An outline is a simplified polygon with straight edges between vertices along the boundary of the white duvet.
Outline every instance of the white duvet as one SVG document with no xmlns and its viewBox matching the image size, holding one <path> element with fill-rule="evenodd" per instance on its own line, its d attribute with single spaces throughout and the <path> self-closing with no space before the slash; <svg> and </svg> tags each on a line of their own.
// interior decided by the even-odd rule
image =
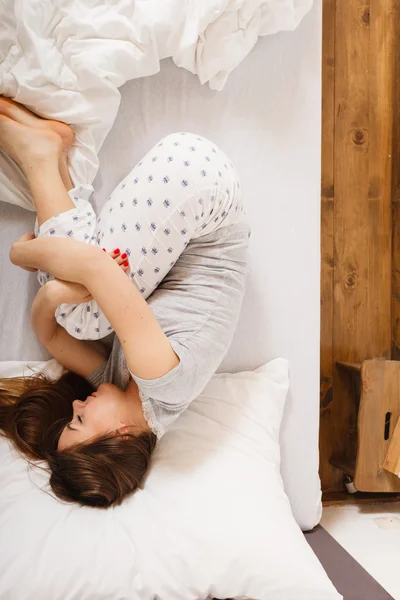
<svg viewBox="0 0 400 600">
<path fill-rule="evenodd" d="M 312 0 L 102 0 L 0 0 L 0 95 L 14 98 L 41 115 L 58 119 L 71 124 L 76 132 L 76 141 L 70 155 L 72 177 L 75 183 L 91 185 L 98 167 L 97 154 L 116 117 L 120 100 L 118 88 L 131 79 L 152 75 L 159 71 L 161 59 L 171 56 L 176 65 L 196 74 L 202 84 L 208 82 L 212 89 L 222 89 L 230 72 L 247 56 L 259 37 L 285 30 L 293 30 L 312 6 Z M 32 210 L 29 193 L 22 175 L 8 158 L 0 154 L 0 199 Z"/>
</svg>

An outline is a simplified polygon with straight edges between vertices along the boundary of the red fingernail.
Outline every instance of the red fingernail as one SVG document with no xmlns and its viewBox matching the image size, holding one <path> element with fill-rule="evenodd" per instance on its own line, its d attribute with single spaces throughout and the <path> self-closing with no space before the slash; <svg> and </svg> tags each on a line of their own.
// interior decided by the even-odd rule
<svg viewBox="0 0 400 600">
<path fill-rule="evenodd" d="M 121 259 L 126 259 L 127 258 L 127 254 L 125 253 L 124 252 L 121 256 Z"/>
<path fill-rule="evenodd" d="M 118 247 L 116 250 L 115 248 L 113 252 L 116 254 L 119 254 L 120 253 L 120 249 Z"/>
<path fill-rule="evenodd" d="M 127 261 L 126 260 L 123 264 L 124 267 L 128 267 L 129 266 L 129 262 Z"/>
<path fill-rule="evenodd" d="M 105 252 L 106 252 L 106 249 L 104 248 L 101 249 Z"/>
</svg>

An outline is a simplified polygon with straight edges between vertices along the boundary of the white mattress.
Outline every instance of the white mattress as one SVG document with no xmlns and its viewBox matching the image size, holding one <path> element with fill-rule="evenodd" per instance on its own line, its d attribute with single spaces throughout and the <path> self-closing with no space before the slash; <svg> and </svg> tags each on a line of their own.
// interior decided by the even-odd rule
<svg viewBox="0 0 400 600">
<path fill-rule="evenodd" d="M 215 92 L 200 84 L 196 77 L 174 66 L 171 60 L 164 60 L 160 74 L 127 83 L 122 89 L 122 103 L 115 125 L 100 151 L 100 170 L 95 181 L 95 206 L 100 207 L 117 183 L 156 141 L 170 132 L 188 130 L 207 136 L 228 153 L 241 175 L 252 232 L 248 284 L 241 319 L 232 346 L 219 371 L 233 371 L 254 368 L 275 357 L 286 357 L 290 363 L 291 388 L 281 436 L 283 477 L 296 519 L 305 530 L 319 522 L 321 509 L 318 470 L 320 279 L 320 124 L 321 100 L 321 2 L 317 3 L 295 32 L 261 38 L 252 54 L 232 73 L 223 92 Z M 9 245 L 25 231 L 32 230 L 34 215 L 12 205 L 0 203 L 0 309 L 2 317 L 0 348 L 0 360 L 39 360 L 48 357 L 29 329 L 29 308 L 37 287 L 35 276 L 12 267 L 7 261 Z"/>
</svg>

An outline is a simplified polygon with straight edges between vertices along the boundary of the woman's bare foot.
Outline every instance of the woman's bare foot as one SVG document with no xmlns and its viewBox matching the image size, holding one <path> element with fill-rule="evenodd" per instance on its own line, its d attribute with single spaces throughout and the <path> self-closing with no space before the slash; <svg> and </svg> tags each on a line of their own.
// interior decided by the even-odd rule
<svg viewBox="0 0 400 600">
<path fill-rule="evenodd" d="M 25 174 L 31 169 L 38 166 L 45 161 L 50 161 L 55 160 L 57 165 L 63 149 L 63 143 L 61 137 L 55 132 L 48 129 L 36 129 L 22 124 L 4 115 L 0 114 L 0 148 L 10 156 L 20 167 Z"/>
<path fill-rule="evenodd" d="M 8 98 L 0 97 L 0 115 L 4 115 L 21 124 L 32 128 L 52 131 L 58 134 L 62 138 L 63 153 L 67 156 L 68 151 L 74 140 L 74 132 L 68 125 L 59 121 L 49 120 L 42 118 L 30 111 L 20 104 Z"/>
<path fill-rule="evenodd" d="M 108 253 L 117 263 L 126 274 L 130 267 L 127 253 L 121 253 L 119 249 L 120 248 L 118 248 Z M 105 252 L 107 252 L 105 248 L 101 248 Z"/>
<path fill-rule="evenodd" d="M 0 97 L 0 115 L 6 116 L 23 125 L 30 127 L 54 132 L 58 134 L 62 141 L 62 151 L 59 160 L 59 171 L 66 190 L 68 191 L 74 187 L 69 174 L 68 161 L 68 151 L 74 140 L 74 132 L 67 124 L 57 121 L 44 119 L 27 109 L 22 105 L 8 98 Z"/>
</svg>

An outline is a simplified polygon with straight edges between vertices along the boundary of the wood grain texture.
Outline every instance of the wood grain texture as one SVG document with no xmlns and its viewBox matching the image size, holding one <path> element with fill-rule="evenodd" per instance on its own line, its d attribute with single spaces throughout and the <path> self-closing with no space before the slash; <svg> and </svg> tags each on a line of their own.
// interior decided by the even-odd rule
<svg viewBox="0 0 400 600">
<path fill-rule="evenodd" d="M 324 0 L 323 96 L 322 235 L 321 296 L 321 427 L 320 446 L 322 487 L 324 491 L 335 492 L 343 490 L 342 472 L 328 465 L 332 456 L 350 457 L 355 455 L 357 443 L 356 423 L 358 410 L 349 380 L 339 372 L 338 362 L 358 362 L 377 357 L 391 358 L 391 331 L 395 326 L 390 314 L 400 295 L 392 298 L 392 230 L 391 226 L 394 68 L 395 29 L 399 7 L 397 0 Z M 400 285 L 400 255 L 397 273 Z"/>
<path fill-rule="evenodd" d="M 333 396 L 332 390 L 333 354 L 333 297 L 334 247 L 333 243 L 334 235 L 334 144 L 335 122 L 335 22 L 336 0 L 325 0 L 323 6 L 323 43 L 322 52 L 323 56 L 322 79 L 323 94 L 322 99 L 322 155 L 321 234 L 321 335 L 320 398 L 321 413 L 320 430 L 320 475 L 323 489 L 335 488 L 335 481 L 340 482 L 342 478 L 340 471 L 331 465 L 327 457 L 330 457 L 332 448 L 331 405 Z"/>
<path fill-rule="evenodd" d="M 396 437 L 395 426 L 400 417 L 400 362 L 380 359 L 365 360 L 359 370 L 359 363 L 338 363 L 343 387 L 347 387 L 347 396 L 351 399 L 355 418 L 349 421 L 344 437 L 347 441 L 342 448 L 342 454 L 333 455 L 331 462 L 352 479 L 357 490 L 369 493 L 400 493 L 400 479 L 384 468 L 388 459 L 389 449 L 393 448 L 388 463 L 390 467 L 400 465 L 400 435 Z M 400 427 L 397 433 L 400 434 Z"/>
<path fill-rule="evenodd" d="M 400 479 L 392 473 L 384 469 L 384 464 L 392 441 L 396 446 L 394 437 L 395 426 L 400 417 L 400 362 L 394 361 L 367 360 L 363 365 L 361 372 L 361 392 L 360 407 L 358 419 L 358 447 L 354 483 L 358 490 L 368 492 L 400 492 Z M 391 414 L 390 427 L 387 432 L 387 439 L 385 439 L 385 428 L 386 416 L 389 412 Z M 400 442 L 397 448 L 400 449 Z"/>
<path fill-rule="evenodd" d="M 333 365 L 340 361 L 360 361 L 366 357 L 367 346 L 368 264 L 366 253 L 369 226 L 366 205 L 368 196 L 369 154 L 369 70 L 370 45 L 369 6 L 364 0 L 352 0 L 348 2 L 337 0 L 336 11 L 336 41 L 335 62 L 336 66 L 335 89 L 335 173 L 334 248 L 335 261 L 333 293 L 334 312 L 333 333 Z M 334 394 L 331 424 L 332 428 L 332 455 L 348 459 L 354 456 L 356 451 L 356 427 L 357 411 L 349 383 L 334 365 L 333 372 L 333 386 Z M 337 489 L 343 489 L 343 482 L 333 481 Z"/>
<path fill-rule="evenodd" d="M 393 60 L 394 67 L 393 88 L 393 123 L 392 156 L 392 347 L 391 358 L 394 360 L 400 360 L 400 52 L 395 50 Z M 400 27 L 400 2 L 395 2 L 393 13 L 393 24 L 394 30 L 398 32 Z"/>
<path fill-rule="evenodd" d="M 368 325 L 369 337 L 366 358 L 379 356 L 391 358 L 391 287 L 392 241 L 391 199 L 393 118 L 394 62 L 394 50 L 397 46 L 397 35 L 394 25 L 395 0 L 371 0 L 370 17 L 370 55 L 369 78 L 370 132 L 369 163 L 368 218 L 370 226 L 368 244 L 369 279 L 368 292 Z"/>
<path fill-rule="evenodd" d="M 400 418 L 398 418 L 397 423 L 390 441 L 389 447 L 383 464 L 383 468 L 400 478 Z"/>
</svg>

